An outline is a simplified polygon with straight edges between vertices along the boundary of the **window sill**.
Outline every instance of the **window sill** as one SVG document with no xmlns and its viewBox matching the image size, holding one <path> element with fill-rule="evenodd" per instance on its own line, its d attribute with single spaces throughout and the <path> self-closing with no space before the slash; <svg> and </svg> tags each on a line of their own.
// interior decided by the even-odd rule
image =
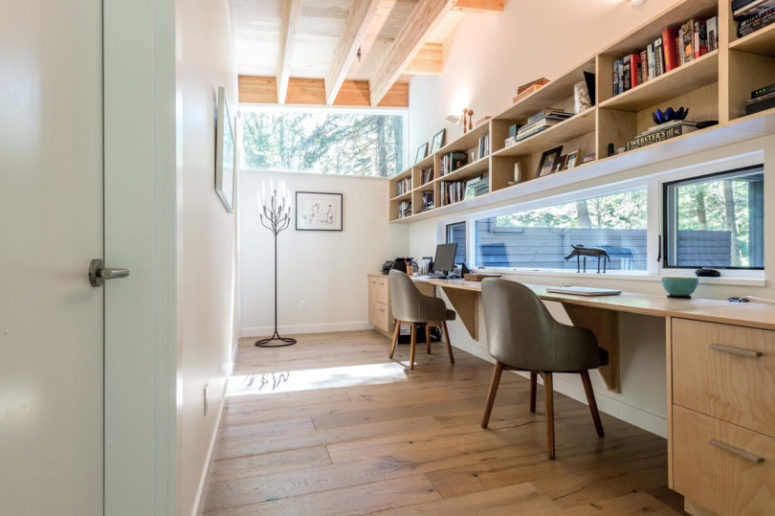
<svg viewBox="0 0 775 516">
<path fill-rule="evenodd" d="M 507 275 L 528 275 L 537 277 L 572 278 L 595 279 L 613 281 L 642 281 L 660 283 L 662 277 L 694 277 L 694 271 L 685 269 L 666 269 L 658 273 L 626 271 L 609 271 L 605 273 L 587 272 L 578 273 L 565 270 L 532 269 L 524 268 L 475 268 L 474 271 L 481 272 L 492 272 Z M 746 275 L 726 275 L 724 270 L 721 277 L 716 278 L 710 277 L 699 278 L 700 284 L 712 285 L 766 287 L 767 283 L 765 271 L 732 271 L 737 273 L 744 272 Z"/>
</svg>

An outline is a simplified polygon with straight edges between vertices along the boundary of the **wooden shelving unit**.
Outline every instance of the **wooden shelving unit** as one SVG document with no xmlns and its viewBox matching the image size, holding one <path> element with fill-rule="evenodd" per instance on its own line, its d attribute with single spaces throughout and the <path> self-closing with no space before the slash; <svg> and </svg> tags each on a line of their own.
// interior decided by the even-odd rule
<svg viewBox="0 0 775 516">
<path fill-rule="evenodd" d="M 410 222 L 468 209 L 539 194 L 564 185 L 577 184 L 611 174 L 696 153 L 775 132 L 775 109 L 746 116 L 744 110 L 751 91 L 775 82 L 775 23 L 743 38 L 737 38 L 736 25 L 732 18 L 729 0 L 681 0 L 541 88 L 407 170 L 391 179 L 390 220 L 398 222 Z M 613 96 L 613 62 L 624 55 L 641 50 L 658 36 L 665 27 L 675 27 L 692 18 L 704 20 L 716 15 L 719 19 L 719 45 L 718 49 L 619 95 Z M 524 124 L 528 117 L 544 108 L 573 111 L 573 85 L 584 80 L 584 71 L 595 73 L 597 105 L 520 142 L 504 148 L 510 124 Z M 608 145 L 613 142 L 615 150 L 624 147 L 629 140 L 654 125 L 651 115 L 655 109 L 689 107 L 689 121 L 718 120 L 717 125 L 643 148 L 608 156 Z M 491 154 L 424 185 L 419 185 L 420 171 L 433 165 L 438 173 L 441 156 L 453 150 L 467 151 L 477 146 L 480 136 L 490 134 Z M 580 150 L 581 154 L 596 153 L 597 160 L 572 169 L 537 178 L 536 173 L 542 152 L 561 145 L 564 153 Z M 482 174 L 489 177 L 489 193 L 445 206 L 439 206 L 440 185 L 443 181 L 465 179 Z M 403 177 L 414 177 L 411 195 L 396 196 L 395 184 Z M 435 208 L 420 211 L 423 191 L 435 191 Z M 398 220 L 398 203 L 410 197 L 412 201 L 412 214 Z M 520 168 L 519 182 L 514 181 L 515 164 Z"/>
</svg>

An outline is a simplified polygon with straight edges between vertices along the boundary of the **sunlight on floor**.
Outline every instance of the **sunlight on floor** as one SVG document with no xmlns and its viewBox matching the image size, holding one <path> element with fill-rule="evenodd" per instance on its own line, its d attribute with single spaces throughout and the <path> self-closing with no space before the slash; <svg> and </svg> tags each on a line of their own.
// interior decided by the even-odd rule
<svg viewBox="0 0 775 516">
<path fill-rule="evenodd" d="M 250 375 L 235 375 L 230 379 L 227 390 L 227 397 L 232 397 L 248 395 L 293 392 L 326 388 L 348 387 L 357 385 L 380 384 L 406 380 L 405 367 L 398 363 L 389 362 L 378 364 L 371 364 L 293 371 L 275 372 Z"/>
</svg>

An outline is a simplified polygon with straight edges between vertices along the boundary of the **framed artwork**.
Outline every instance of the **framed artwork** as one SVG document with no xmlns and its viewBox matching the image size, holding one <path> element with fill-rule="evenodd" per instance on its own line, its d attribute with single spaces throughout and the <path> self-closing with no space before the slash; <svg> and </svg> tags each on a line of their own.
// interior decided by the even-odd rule
<svg viewBox="0 0 775 516">
<path fill-rule="evenodd" d="M 442 129 L 442 130 L 435 134 L 432 141 L 431 149 L 431 153 L 434 153 L 441 149 L 444 145 L 446 129 Z"/>
<path fill-rule="evenodd" d="M 543 152 L 537 172 L 537 177 L 542 177 L 552 173 L 556 164 L 561 158 L 562 150 L 563 146 L 560 146 Z"/>
<path fill-rule="evenodd" d="M 428 144 L 429 143 L 425 142 L 418 148 L 416 154 L 415 163 L 418 163 L 427 157 L 428 151 Z"/>
<path fill-rule="evenodd" d="M 567 161 L 565 165 L 565 170 L 569 170 L 574 168 L 580 164 L 580 149 L 576 149 L 576 150 L 572 152 L 567 155 Z"/>
<path fill-rule="evenodd" d="M 236 167 L 235 160 L 235 138 L 224 87 L 218 87 L 216 91 L 215 121 L 216 129 L 215 191 L 228 212 L 233 212 L 234 201 L 235 171 Z"/>
<path fill-rule="evenodd" d="M 563 170 L 564 167 L 568 156 L 564 154 L 560 156 L 560 157 L 555 163 L 553 172 L 557 172 Z"/>
<path fill-rule="evenodd" d="M 295 229 L 299 231 L 343 231 L 343 194 L 339 193 L 309 192 L 302 192 L 296 191 L 296 204 Z"/>
</svg>

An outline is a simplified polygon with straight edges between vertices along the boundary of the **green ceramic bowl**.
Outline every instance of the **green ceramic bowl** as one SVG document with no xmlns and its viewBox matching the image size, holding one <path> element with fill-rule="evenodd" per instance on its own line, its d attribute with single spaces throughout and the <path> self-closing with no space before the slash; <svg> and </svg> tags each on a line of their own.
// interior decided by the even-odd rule
<svg viewBox="0 0 775 516">
<path fill-rule="evenodd" d="M 668 293 L 669 297 L 690 298 L 692 293 L 694 292 L 698 284 L 698 278 L 694 277 L 663 277 L 661 281 L 664 288 Z"/>
</svg>

